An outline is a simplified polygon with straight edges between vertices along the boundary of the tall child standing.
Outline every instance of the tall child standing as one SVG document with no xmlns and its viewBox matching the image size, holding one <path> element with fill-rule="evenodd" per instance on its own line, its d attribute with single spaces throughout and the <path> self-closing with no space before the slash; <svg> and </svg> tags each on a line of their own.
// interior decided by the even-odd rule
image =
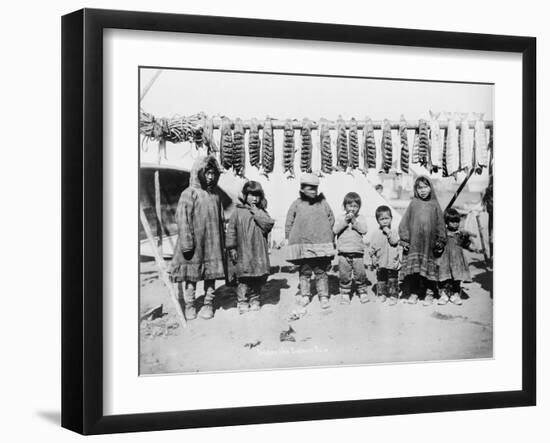
<svg viewBox="0 0 550 443">
<path fill-rule="evenodd" d="M 287 214 L 285 226 L 285 237 L 288 242 L 288 261 L 299 266 L 299 293 L 297 297 L 297 303 L 301 306 L 305 306 L 310 302 L 311 292 L 311 276 L 315 274 L 316 286 L 321 306 L 324 310 L 329 307 L 329 291 L 327 271 L 335 254 L 333 233 L 334 217 L 333 213 L 323 194 L 318 194 L 319 178 L 312 174 L 305 174 L 301 176 L 299 198 L 292 203 Z"/>
<path fill-rule="evenodd" d="M 399 225 L 399 235 L 403 248 L 403 263 L 399 275 L 403 283 L 403 292 L 409 296 L 409 303 L 417 303 L 419 294 L 425 292 L 424 305 L 432 305 L 439 278 L 438 257 L 442 255 L 446 242 L 446 233 L 443 213 L 435 194 L 431 181 L 425 176 L 421 176 L 416 179 L 414 186 L 414 196 L 405 213 Z"/>
<path fill-rule="evenodd" d="M 238 279 L 237 297 L 239 314 L 243 314 L 249 310 L 254 311 L 260 310 L 260 292 L 270 271 L 270 265 L 268 247 L 268 235 L 274 225 L 274 221 L 268 214 L 266 210 L 267 203 L 260 182 L 250 181 L 243 186 L 241 198 L 229 220 L 227 231 L 226 246 L 231 260 L 230 273 L 235 275 Z"/>
<path fill-rule="evenodd" d="M 366 220 L 359 212 L 361 205 L 361 198 L 356 192 L 348 192 L 344 198 L 343 205 L 345 213 L 336 222 L 334 228 L 334 232 L 337 238 L 338 262 L 340 286 L 340 303 L 349 305 L 350 301 L 353 278 L 355 280 L 360 300 L 363 304 L 368 301 L 367 287 L 367 281 L 364 262 L 365 245 L 363 239 L 367 232 L 367 224 Z"/>
<path fill-rule="evenodd" d="M 223 211 L 221 203 L 220 190 L 217 185 L 220 174 L 220 167 L 214 155 L 197 158 L 192 168 L 189 185 L 181 194 L 176 211 L 176 218 L 178 230 L 178 237 L 170 267 L 172 281 L 177 282 L 179 296 L 183 295 L 185 306 L 185 316 L 188 321 L 196 318 L 195 295 L 197 282 L 204 280 L 205 298 L 199 316 L 204 319 L 211 319 L 214 315 L 213 302 L 214 298 L 215 280 L 225 278 Z"/>
</svg>

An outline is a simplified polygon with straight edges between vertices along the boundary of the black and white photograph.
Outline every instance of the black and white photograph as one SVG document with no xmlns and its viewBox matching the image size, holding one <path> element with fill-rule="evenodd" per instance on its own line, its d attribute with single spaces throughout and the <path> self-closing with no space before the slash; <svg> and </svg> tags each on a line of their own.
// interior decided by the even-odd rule
<svg viewBox="0 0 550 443">
<path fill-rule="evenodd" d="M 352 77 L 294 73 L 209 70 L 186 67 L 138 67 L 137 120 L 139 163 L 139 239 L 139 375 L 154 375 L 328 367 L 493 358 L 493 270 L 494 84 L 394 78 Z"/>
</svg>

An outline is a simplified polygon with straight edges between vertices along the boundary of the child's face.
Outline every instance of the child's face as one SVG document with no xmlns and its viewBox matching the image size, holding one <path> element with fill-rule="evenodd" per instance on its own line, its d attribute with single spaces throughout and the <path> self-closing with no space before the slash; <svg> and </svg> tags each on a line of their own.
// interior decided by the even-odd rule
<svg viewBox="0 0 550 443">
<path fill-rule="evenodd" d="M 260 197 L 256 195 L 251 194 L 247 194 L 246 201 L 246 203 L 252 206 L 257 206 L 258 202 L 259 204 Z"/>
<path fill-rule="evenodd" d="M 448 221 L 447 224 L 448 229 L 452 231 L 457 231 L 459 227 L 460 222 L 458 221 Z"/>
<path fill-rule="evenodd" d="M 212 169 L 207 169 L 204 173 L 205 180 L 207 187 L 211 187 L 215 184 L 216 176 L 216 172 Z"/>
<path fill-rule="evenodd" d="M 302 185 L 302 189 L 301 189 L 304 194 L 305 195 L 309 198 L 313 198 L 317 197 L 318 193 L 318 188 L 317 186 L 307 185 Z"/>
<path fill-rule="evenodd" d="M 421 199 L 425 200 L 430 196 L 431 192 L 431 187 L 425 183 L 420 181 L 417 185 L 417 190 L 418 194 Z"/>
<path fill-rule="evenodd" d="M 358 214 L 360 207 L 356 202 L 350 202 L 345 205 L 345 211 L 346 213 L 350 213 L 354 216 L 356 216 Z"/>
<path fill-rule="evenodd" d="M 391 215 L 387 212 L 384 212 L 379 215 L 377 220 L 381 228 L 388 227 L 390 227 L 392 219 Z"/>
</svg>

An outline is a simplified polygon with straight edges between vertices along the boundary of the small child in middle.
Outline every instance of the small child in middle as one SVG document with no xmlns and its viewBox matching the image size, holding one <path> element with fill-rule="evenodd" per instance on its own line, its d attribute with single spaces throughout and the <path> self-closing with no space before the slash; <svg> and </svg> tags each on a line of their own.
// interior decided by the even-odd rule
<svg viewBox="0 0 550 443">
<path fill-rule="evenodd" d="M 354 277 L 361 303 L 368 302 L 367 283 L 364 261 L 365 248 L 363 238 L 367 231 L 367 224 L 366 220 L 359 212 L 361 205 L 361 198 L 356 192 L 350 192 L 345 195 L 343 203 L 345 214 L 338 219 L 334 227 L 334 232 L 337 238 L 338 261 L 340 288 L 340 304 L 350 304 L 351 290 Z"/>
<path fill-rule="evenodd" d="M 288 211 L 285 226 L 285 237 L 288 244 L 287 250 L 288 256 L 287 261 L 299 266 L 299 292 L 296 299 L 298 306 L 303 307 L 310 303 L 311 291 L 311 276 L 315 275 L 317 294 L 319 298 L 321 308 L 326 309 L 330 307 L 329 296 L 328 271 L 335 253 L 334 248 L 334 237 L 333 233 L 334 217 L 333 213 L 323 194 L 318 192 L 319 178 L 313 174 L 302 174 L 300 181 L 300 191 L 299 198 L 292 203 Z"/>
<path fill-rule="evenodd" d="M 237 298 L 239 314 L 243 314 L 250 310 L 259 311 L 261 303 L 260 296 L 262 287 L 265 283 L 270 271 L 270 264 L 267 238 L 274 225 L 274 221 L 266 211 L 267 204 L 261 184 L 255 181 L 249 181 L 243 185 L 241 200 L 237 204 L 229 221 L 227 229 L 226 246 L 231 262 L 230 274 L 235 275 L 238 279 Z"/>
<path fill-rule="evenodd" d="M 385 302 L 387 297 L 389 297 L 389 304 L 394 305 L 397 303 L 399 290 L 398 285 L 398 273 L 401 263 L 401 248 L 399 245 L 399 235 L 397 230 L 391 227 L 392 217 L 391 209 L 387 206 L 383 205 L 376 209 L 375 216 L 380 228 L 371 236 L 370 243 L 369 254 L 372 260 L 372 264 L 376 270 L 377 282 L 377 293 L 379 301 Z"/>
</svg>

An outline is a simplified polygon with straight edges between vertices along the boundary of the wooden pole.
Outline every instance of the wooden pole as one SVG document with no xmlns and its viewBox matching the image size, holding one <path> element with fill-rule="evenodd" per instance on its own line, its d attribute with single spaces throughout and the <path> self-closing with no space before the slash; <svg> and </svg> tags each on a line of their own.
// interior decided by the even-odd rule
<svg viewBox="0 0 550 443">
<path fill-rule="evenodd" d="M 480 213 L 476 214 L 476 219 L 482 247 L 484 257 L 486 265 L 490 264 L 489 263 L 489 259 L 486 248 L 484 239 L 484 235 L 482 229 L 480 218 Z"/>
<path fill-rule="evenodd" d="M 156 225 L 157 241 L 157 248 L 158 246 L 160 256 L 164 259 L 163 248 L 162 249 L 163 239 L 163 231 L 161 206 L 160 189 L 159 172 L 157 169 L 154 174 L 155 198 L 155 209 L 157 221 Z"/>
<path fill-rule="evenodd" d="M 154 83 L 157 79 L 160 74 L 161 74 L 162 70 L 158 70 L 153 76 L 146 86 L 143 89 L 140 95 L 140 102 L 144 98 Z"/>
<path fill-rule="evenodd" d="M 281 120 L 275 119 L 271 121 L 273 129 L 284 129 L 286 124 L 286 120 Z M 411 130 L 419 128 L 419 120 L 411 120 L 406 122 L 406 128 Z M 220 129 L 222 125 L 222 119 L 213 119 L 213 129 Z M 375 129 L 383 129 L 384 123 L 383 121 L 372 121 L 373 127 Z M 292 123 L 294 129 L 299 131 L 302 127 L 302 121 L 294 120 Z M 390 121 L 391 129 L 399 129 L 401 121 L 395 120 L 397 121 Z M 337 129 L 337 121 L 327 121 L 328 129 Z M 364 129 L 365 125 L 365 120 L 357 119 L 357 129 Z M 251 121 L 249 120 L 244 120 L 242 121 L 244 129 L 250 129 Z M 439 121 L 439 125 L 441 129 L 446 129 L 448 126 L 448 121 Z M 319 128 L 319 122 L 311 121 L 311 129 L 315 130 Z M 486 128 L 489 129 L 493 127 L 493 121 L 484 121 Z M 346 129 L 350 129 L 351 125 L 351 120 L 344 121 Z M 468 121 L 468 125 L 471 129 L 475 128 L 475 121 Z M 261 130 L 263 127 L 263 121 L 260 119 L 258 126 Z M 233 121 L 230 126 L 233 128 Z"/>
<path fill-rule="evenodd" d="M 465 186 L 469 179 L 473 174 L 474 172 L 474 168 L 472 167 L 464 180 L 459 187 L 446 207 L 446 210 L 452 207 L 452 206 Z"/>
<path fill-rule="evenodd" d="M 165 268 L 165 264 L 164 260 L 160 255 L 153 237 L 150 225 L 145 215 L 143 208 L 140 203 L 140 220 L 145 232 L 152 249 L 153 254 L 158 267 L 161 280 L 166 286 L 169 292 L 170 298 L 174 305 L 178 317 L 183 328 L 186 327 L 187 324 L 176 293 L 174 289 L 174 285 L 170 281 L 168 274 Z"/>
<path fill-rule="evenodd" d="M 159 249 L 160 256 L 164 259 L 163 248 L 163 231 L 162 208 L 161 200 L 160 179 L 160 174 L 159 169 L 156 169 L 154 173 L 154 180 L 155 202 L 155 209 L 157 221 L 156 225 L 157 241 L 157 245 Z M 160 140 L 158 147 L 158 164 L 162 163 L 161 162 L 161 154 L 166 148 L 166 140 Z"/>
</svg>

